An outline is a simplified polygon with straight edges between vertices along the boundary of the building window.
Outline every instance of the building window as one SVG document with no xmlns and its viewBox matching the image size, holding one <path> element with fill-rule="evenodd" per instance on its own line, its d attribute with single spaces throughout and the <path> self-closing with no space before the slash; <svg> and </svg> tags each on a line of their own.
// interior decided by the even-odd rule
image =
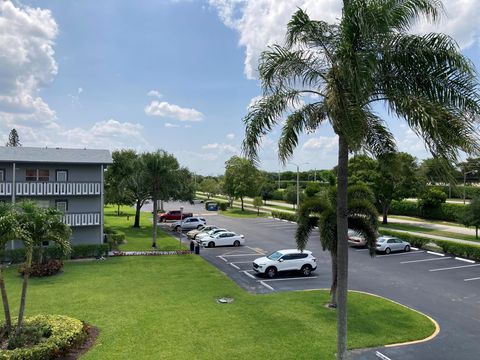
<svg viewBox="0 0 480 360">
<path fill-rule="evenodd" d="M 67 182 L 68 178 L 68 171 L 66 170 L 56 170 L 56 181 L 59 182 Z"/>
<path fill-rule="evenodd" d="M 41 208 L 45 209 L 50 207 L 50 201 L 48 200 L 37 200 L 35 201 L 38 207 Z"/>
<path fill-rule="evenodd" d="M 47 169 L 26 169 L 26 181 L 49 181 L 49 170 Z"/>
<path fill-rule="evenodd" d="M 68 201 L 66 200 L 56 200 L 56 209 L 61 212 L 63 213 L 67 212 L 68 208 Z"/>
<path fill-rule="evenodd" d="M 5 169 L 0 169 L 0 182 L 6 181 L 5 180 Z"/>
</svg>

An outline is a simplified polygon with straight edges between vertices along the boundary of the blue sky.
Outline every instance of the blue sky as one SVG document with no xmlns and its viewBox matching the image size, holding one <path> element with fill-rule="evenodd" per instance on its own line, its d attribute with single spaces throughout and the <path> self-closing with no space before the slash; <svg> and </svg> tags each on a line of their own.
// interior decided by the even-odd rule
<svg viewBox="0 0 480 360">
<path fill-rule="evenodd" d="M 47 1 L 5 1 L 0 7 L 0 16 L 4 21 L 0 28 L 0 94 L 0 134 L 4 143 L 10 128 L 17 127 L 24 146 L 49 146 L 107 148 L 133 148 L 143 152 L 160 148 L 174 153 L 183 165 L 200 174 L 222 174 L 225 160 L 239 151 L 244 131 L 242 119 L 252 98 L 260 94 L 255 72 L 257 57 L 268 43 L 281 41 L 284 31 L 284 25 L 297 5 L 307 8 L 315 16 L 331 21 L 338 17 L 341 1 L 281 0 L 137 1 L 133 2 L 109 0 Z M 456 37 L 467 55 L 480 65 L 478 40 L 480 17 L 473 0 L 463 0 L 463 11 L 457 11 L 458 0 L 448 0 L 445 4 L 456 9 L 455 14 L 440 28 Z M 292 160 L 298 162 L 309 162 L 304 168 L 330 168 L 336 164 L 336 141 L 332 130 L 326 127 L 303 138 Z M 420 142 L 398 121 L 391 120 L 391 125 L 401 149 L 410 151 L 420 158 L 426 155 Z M 275 147 L 278 134 L 278 129 L 264 139 L 261 167 L 267 170 L 279 170 Z M 388 117 L 382 109 L 378 109 L 383 116 Z"/>
</svg>

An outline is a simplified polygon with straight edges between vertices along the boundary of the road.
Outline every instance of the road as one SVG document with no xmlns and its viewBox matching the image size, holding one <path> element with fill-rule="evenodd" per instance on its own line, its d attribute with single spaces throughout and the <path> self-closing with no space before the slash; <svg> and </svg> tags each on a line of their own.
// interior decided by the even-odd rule
<svg viewBox="0 0 480 360">
<path fill-rule="evenodd" d="M 377 350 L 392 360 L 427 360 L 478 359 L 480 351 L 480 263 L 467 262 L 450 257 L 422 251 L 381 255 L 371 258 L 366 249 L 350 248 L 349 259 L 349 289 L 370 292 L 393 300 L 429 315 L 437 321 L 441 328 L 440 334 L 431 341 L 415 345 L 392 347 L 352 352 L 350 359 L 361 360 L 379 359 L 375 354 Z M 318 232 L 312 235 L 307 248 L 317 257 L 318 267 L 311 277 L 305 278 L 297 274 L 292 274 L 271 280 L 256 276 L 251 267 L 251 260 L 279 249 L 295 247 L 294 236 L 297 224 L 275 219 L 265 218 L 242 219 L 213 215 L 206 215 L 209 224 L 215 224 L 245 235 L 247 246 L 238 248 L 228 247 L 208 249 L 202 249 L 201 256 L 225 273 L 247 291 L 257 293 L 329 288 L 331 275 L 329 254 L 321 250 Z M 197 214 L 205 214 L 204 207 L 200 204 L 194 206 L 184 205 L 186 211 L 192 211 Z M 167 208 L 174 209 L 179 204 L 172 204 Z"/>
</svg>

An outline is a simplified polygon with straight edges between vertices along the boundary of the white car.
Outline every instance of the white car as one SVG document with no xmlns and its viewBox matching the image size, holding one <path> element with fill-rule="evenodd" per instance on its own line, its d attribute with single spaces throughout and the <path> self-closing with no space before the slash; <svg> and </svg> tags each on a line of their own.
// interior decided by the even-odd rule
<svg viewBox="0 0 480 360">
<path fill-rule="evenodd" d="M 206 222 L 205 218 L 199 217 L 190 217 L 186 218 L 181 221 L 177 221 L 171 224 L 171 229 L 177 231 L 182 230 L 200 229 L 204 227 L 206 223 Z"/>
<path fill-rule="evenodd" d="M 201 241 L 202 246 L 211 248 L 217 246 L 233 246 L 237 247 L 245 244 L 244 235 L 239 235 L 233 232 L 219 232 L 207 237 L 202 238 Z"/>
<path fill-rule="evenodd" d="M 355 231 L 356 230 L 348 229 L 348 241 L 350 245 L 357 246 L 366 246 L 366 240 L 364 236 L 360 233 Z"/>
<path fill-rule="evenodd" d="M 210 237 L 218 233 L 222 232 L 226 232 L 229 231 L 223 228 L 216 228 L 218 229 L 214 229 L 207 232 L 202 232 L 196 235 L 195 240 L 201 243 L 202 239 L 208 237 Z"/>
<path fill-rule="evenodd" d="M 385 254 L 389 254 L 394 251 L 403 251 L 408 252 L 411 250 L 411 246 L 409 242 L 402 240 L 398 238 L 387 236 L 382 236 L 376 239 L 376 252 L 384 252 Z"/>
<path fill-rule="evenodd" d="M 264 274 L 270 278 L 274 278 L 279 272 L 286 271 L 301 271 L 304 276 L 310 276 L 312 271 L 316 270 L 317 266 L 316 259 L 312 254 L 312 252 L 307 250 L 302 251 L 295 249 L 286 249 L 274 252 L 267 256 L 259 258 L 253 261 L 253 270 L 260 274 Z"/>
</svg>

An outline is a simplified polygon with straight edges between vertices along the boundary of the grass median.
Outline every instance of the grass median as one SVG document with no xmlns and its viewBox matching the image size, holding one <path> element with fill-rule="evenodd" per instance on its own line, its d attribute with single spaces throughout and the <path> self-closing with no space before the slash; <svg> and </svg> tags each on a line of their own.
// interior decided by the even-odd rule
<svg viewBox="0 0 480 360">
<path fill-rule="evenodd" d="M 228 208 L 227 210 L 223 211 L 219 211 L 219 214 L 229 217 L 236 218 L 257 218 L 266 217 L 270 216 L 270 213 L 265 213 L 263 212 L 257 213 L 257 211 L 246 209 L 242 211 L 240 208 L 233 207 L 235 208 Z"/>
<path fill-rule="evenodd" d="M 391 223 L 387 224 L 380 224 L 381 228 L 395 230 L 400 230 L 413 232 L 417 233 L 421 233 L 427 235 L 434 235 L 441 236 L 454 239 L 468 240 L 469 241 L 479 242 L 480 240 L 475 237 L 474 235 L 470 235 L 461 233 L 439 230 L 435 229 L 424 226 L 398 223 Z"/>
</svg>

